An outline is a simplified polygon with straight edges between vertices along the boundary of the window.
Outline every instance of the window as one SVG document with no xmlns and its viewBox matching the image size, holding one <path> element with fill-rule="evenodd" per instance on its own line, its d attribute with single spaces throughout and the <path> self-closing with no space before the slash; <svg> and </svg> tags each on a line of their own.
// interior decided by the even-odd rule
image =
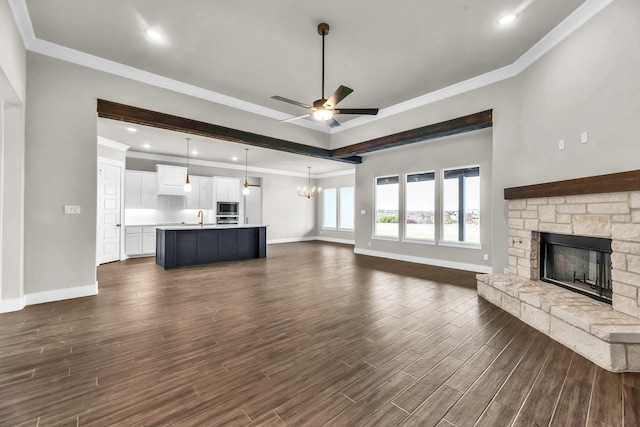
<svg viewBox="0 0 640 427">
<path fill-rule="evenodd" d="M 473 243 L 480 243 L 480 187 L 479 166 L 452 170 L 445 170 L 443 176 L 443 225 L 442 240 L 447 241 L 453 241 Z"/>
<path fill-rule="evenodd" d="M 330 188 L 323 191 L 323 228 L 337 228 L 337 190 L 334 188 Z"/>
<path fill-rule="evenodd" d="M 399 237 L 399 176 L 385 177 L 377 178 L 375 182 L 375 228 L 374 235 L 381 237 Z"/>
<path fill-rule="evenodd" d="M 435 176 L 434 172 L 409 174 L 406 176 L 405 199 L 405 238 L 409 239 L 430 240 L 435 240 Z"/>
<path fill-rule="evenodd" d="M 341 187 L 339 195 L 339 228 L 347 230 L 354 230 L 354 187 Z"/>
<path fill-rule="evenodd" d="M 328 188 L 323 191 L 323 228 L 328 229 L 354 230 L 354 187 L 341 187 L 339 191 L 335 188 Z"/>
</svg>

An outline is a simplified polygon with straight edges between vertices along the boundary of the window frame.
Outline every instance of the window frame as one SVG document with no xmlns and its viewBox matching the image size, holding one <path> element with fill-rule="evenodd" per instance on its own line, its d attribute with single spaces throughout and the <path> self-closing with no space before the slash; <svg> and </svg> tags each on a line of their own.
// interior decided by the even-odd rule
<svg viewBox="0 0 640 427">
<path fill-rule="evenodd" d="M 401 211 L 401 200 L 400 196 L 401 192 L 400 179 L 401 174 L 391 174 L 374 177 L 373 184 L 374 193 L 373 202 L 374 202 L 372 219 L 373 223 L 373 232 L 371 237 L 372 239 L 392 241 L 398 242 L 401 238 L 401 232 L 400 228 L 402 212 Z M 398 214 L 398 231 L 396 236 L 386 236 L 377 234 L 377 224 L 378 196 L 378 190 L 377 192 L 378 182 L 381 179 L 395 179 L 398 187 L 398 202 L 397 206 Z"/>
<path fill-rule="evenodd" d="M 338 187 L 337 192 L 337 229 L 341 231 L 355 231 L 355 186 L 350 186 Z M 342 189 L 351 189 L 352 193 L 351 201 L 352 209 L 352 220 L 353 228 L 347 228 L 342 226 L 341 217 L 342 219 L 342 210 L 343 204 Z"/>
<path fill-rule="evenodd" d="M 402 224 L 403 226 L 401 242 L 424 244 L 431 245 L 435 245 L 437 241 L 437 227 L 438 217 L 437 194 L 437 174 L 436 170 L 428 170 L 430 171 L 413 172 L 405 173 L 403 183 L 404 188 L 402 193 L 403 197 L 403 207 Z M 409 177 L 413 175 L 431 175 L 430 181 L 433 181 L 433 201 L 434 225 L 433 223 L 434 233 L 432 239 L 425 238 L 407 237 L 407 216 L 409 211 L 407 206 L 409 202 L 408 191 Z"/>
<path fill-rule="evenodd" d="M 476 165 L 462 166 L 447 168 L 442 168 L 440 173 L 441 183 L 441 205 L 439 214 L 442 225 L 437 243 L 440 246 L 461 247 L 482 249 L 482 244 L 481 233 L 478 234 L 479 242 L 471 242 L 459 239 L 462 235 L 466 240 L 466 229 L 464 220 L 465 216 L 460 214 L 460 212 L 466 212 L 466 178 L 471 177 L 479 177 L 481 186 L 481 178 L 480 165 Z M 445 240 L 444 236 L 445 232 L 444 220 L 445 208 L 445 183 L 446 179 L 451 179 L 446 177 L 447 172 L 460 172 L 458 179 L 458 240 Z M 481 189 L 479 188 L 478 196 L 480 205 L 482 204 Z M 474 176 L 474 169 L 478 171 Z"/>
<path fill-rule="evenodd" d="M 339 193 L 337 188 L 324 188 L 322 192 L 322 230 L 338 230 L 339 224 L 338 211 L 339 213 Z M 335 206 L 334 217 L 335 223 L 335 227 L 331 227 L 326 225 L 326 196 L 330 190 L 335 190 L 335 196 L 334 200 Z"/>
</svg>

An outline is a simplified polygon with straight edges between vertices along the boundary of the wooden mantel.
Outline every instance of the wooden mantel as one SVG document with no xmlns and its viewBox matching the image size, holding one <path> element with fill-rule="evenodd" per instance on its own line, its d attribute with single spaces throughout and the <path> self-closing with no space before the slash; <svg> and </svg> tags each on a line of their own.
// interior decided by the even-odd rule
<svg viewBox="0 0 640 427">
<path fill-rule="evenodd" d="M 507 188 L 504 189 L 504 198 L 508 200 L 532 198 L 592 194 L 608 193 L 640 190 L 640 170 L 610 174 L 567 180 L 524 186 Z"/>
</svg>

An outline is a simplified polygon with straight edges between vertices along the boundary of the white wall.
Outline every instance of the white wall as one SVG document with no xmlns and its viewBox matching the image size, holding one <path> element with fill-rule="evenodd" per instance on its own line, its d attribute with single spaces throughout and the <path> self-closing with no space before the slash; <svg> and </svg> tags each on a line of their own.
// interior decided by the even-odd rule
<svg viewBox="0 0 640 427">
<path fill-rule="evenodd" d="M 0 312 L 20 309 L 24 304 L 23 272 L 24 252 L 24 224 L 23 220 L 24 204 L 24 166 L 26 77 L 26 52 L 6 0 L 0 0 L 0 241 Z"/>
<path fill-rule="evenodd" d="M 492 210 L 490 197 L 481 197 L 480 215 L 481 249 L 463 248 L 374 239 L 374 183 L 376 177 L 398 175 L 402 183 L 406 174 L 432 171 L 436 173 L 436 206 L 440 205 L 441 196 L 440 187 L 442 170 L 470 166 L 480 166 L 481 195 L 490 195 L 492 186 L 491 173 L 491 158 L 492 132 L 490 128 L 478 131 L 387 150 L 384 155 L 367 155 L 363 164 L 356 166 L 356 251 L 363 253 L 374 251 L 392 257 L 411 259 L 422 259 L 422 262 L 480 271 L 485 271 L 491 264 L 491 260 L 483 261 L 483 254 L 492 254 Z M 400 184 L 400 192 L 402 196 L 404 186 Z M 360 210 L 366 210 L 365 216 L 360 214 Z M 404 200 L 401 195 L 400 205 Z"/>
<path fill-rule="evenodd" d="M 334 135 L 333 146 L 337 147 L 493 108 L 492 165 L 492 208 L 493 272 L 501 272 L 508 266 L 507 249 L 507 214 L 503 188 L 638 169 L 640 165 L 640 144 L 636 123 L 640 113 L 640 57 L 640 3 L 636 0 L 616 0 L 520 75 L 512 79 L 451 98 Z M 359 204 L 372 207 L 372 194 L 364 195 L 361 186 L 371 187 L 371 182 L 358 182 Z M 370 154 L 358 169 L 366 168 L 376 158 L 389 159 L 387 151 Z M 580 134 L 588 130 L 590 141 L 586 144 L 580 144 Z M 362 247 L 367 236 L 356 234 L 356 247 Z M 565 151 L 558 151 L 558 139 L 566 139 Z M 432 156 L 428 150 L 424 155 Z"/>
</svg>

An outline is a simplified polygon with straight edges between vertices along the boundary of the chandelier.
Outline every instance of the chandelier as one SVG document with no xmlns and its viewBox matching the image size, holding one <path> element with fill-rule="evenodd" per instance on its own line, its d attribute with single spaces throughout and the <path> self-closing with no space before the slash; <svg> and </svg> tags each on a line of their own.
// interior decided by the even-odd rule
<svg viewBox="0 0 640 427">
<path fill-rule="evenodd" d="M 302 188 L 298 187 L 298 194 L 299 196 L 308 198 L 315 197 L 319 195 L 322 189 L 318 187 L 316 193 L 316 187 L 311 187 L 310 175 L 310 171 L 311 167 L 308 167 L 308 181 L 307 186 L 306 186 Z"/>
</svg>

